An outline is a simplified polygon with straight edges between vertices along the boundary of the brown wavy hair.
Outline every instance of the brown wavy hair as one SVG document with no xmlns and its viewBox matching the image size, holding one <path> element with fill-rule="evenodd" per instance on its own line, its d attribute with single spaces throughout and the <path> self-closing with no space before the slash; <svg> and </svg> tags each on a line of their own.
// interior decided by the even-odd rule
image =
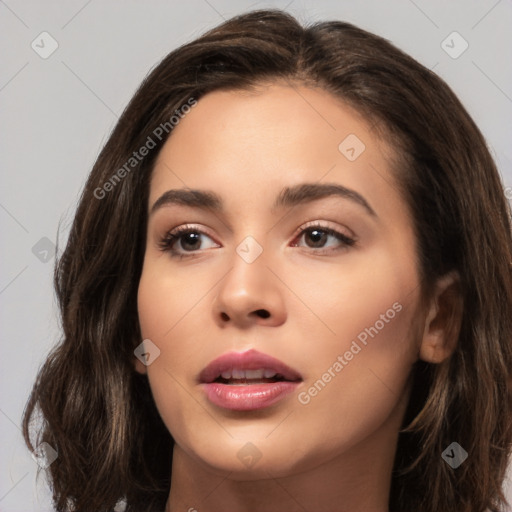
<svg viewBox="0 0 512 512">
<path fill-rule="evenodd" d="M 511 401 L 512 337 L 512 245 L 510 211 L 498 173 L 483 136 L 458 99 L 444 81 L 384 39 L 342 21 L 323 22 L 304 27 L 283 11 L 269 10 L 248 13 L 229 20 L 199 38 L 171 52 L 145 79 L 125 110 L 94 165 L 80 199 L 67 244 L 55 270 L 55 286 L 61 314 L 63 337 L 41 367 L 23 416 L 24 437 L 30 450 L 44 440 L 58 451 L 58 458 L 48 469 L 56 511 L 110 511 L 120 499 L 126 499 L 127 511 L 162 511 L 169 494 L 173 440 L 156 410 L 147 378 L 134 370 L 134 348 L 141 342 L 136 297 L 144 257 L 149 183 L 154 162 L 166 136 L 99 200 L 97 191 L 145 144 L 149 135 L 187 102 L 219 89 L 248 89 L 262 82 L 284 81 L 322 88 L 360 112 L 397 148 L 396 177 L 409 204 L 417 236 L 418 258 L 423 283 L 431 283 L 453 269 L 459 273 L 464 308 L 457 348 L 451 357 L 439 365 L 418 361 L 413 369 L 414 383 L 395 458 L 389 507 L 392 512 L 477 512 L 502 510 L 506 506 L 502 488 L 512 441 Z M 441 452 L 455 440 L 470 454 L 462 465 L 454 470 L 441 459 Z M 31 422 L 40 416 L 37 429 Z M 426 284 L 424 294 L 432 292 Z"/>
</svg>

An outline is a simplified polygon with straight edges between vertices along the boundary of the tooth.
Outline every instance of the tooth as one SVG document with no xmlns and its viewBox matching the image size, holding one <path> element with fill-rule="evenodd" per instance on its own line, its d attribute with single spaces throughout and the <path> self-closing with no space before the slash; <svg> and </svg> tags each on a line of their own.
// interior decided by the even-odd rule
<svg viewBox="0 0 512 512">
<path fill-rule="evenodd" d="M 262 369 L 259 369 L 255 370 L 245 370 L 245 378 L 248 379 L 262 379 L 264 374 L 264 370 Z"/>
<path fill-rule="evenodd" d="M 250 370 L 246 370 L 234 368 L 230 370 L 226 370 L 221 373 L 221 377 L 226 380 L 259 380 L 265 378 L 267 379 L 275 377 L 277 374 L 274 370 L 261 368 Z"/>
<path fill-rule="evenodd" d="M 232 371 L 232 378 L 235 379 L 240 379 L 245 378 L 245 371 L 237 369 L 234 368 Z"/>
</svg>

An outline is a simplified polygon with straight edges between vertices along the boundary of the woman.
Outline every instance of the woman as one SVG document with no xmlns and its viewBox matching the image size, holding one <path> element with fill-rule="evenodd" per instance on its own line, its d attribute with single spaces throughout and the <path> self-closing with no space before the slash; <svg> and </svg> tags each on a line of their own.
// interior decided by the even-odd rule
<svg viewBox="0 0 512 512">
<path fill-rule="evenodd" d="M 32 451 L 43 441 L 59 453 L 49 468 L 56 510 L 111 510 L 120 499 L 132 511 L 414 511 L 418 512 L 506 510 L 501 488 L 511 447 L 512 289 L 512 246 L 510 214 L 498 173 L 479 130 L 445 82 L 381 38 L 339 21 L 305 27 L 281 11 L 258 11 L 234 18 L 168 55 L 145 80 L 126 109 L 89 176 L 55 280 L 62 315 L 63 339 L 42 367 L 24 415 L 25 438 Z M 30 439 L 29 422 L 39 408 L 44 420 L 38 438 Z"/>
</svg>

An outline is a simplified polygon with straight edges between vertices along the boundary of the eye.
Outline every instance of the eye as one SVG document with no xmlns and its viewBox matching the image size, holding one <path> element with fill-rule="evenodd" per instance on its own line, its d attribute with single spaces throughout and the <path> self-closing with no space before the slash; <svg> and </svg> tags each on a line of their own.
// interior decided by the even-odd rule
<svg viewBox="0 0 512 512">
<path fill-rule="evenodd" d="M 193 256 L 203 250 L 215 247 L 221 247 L 212 238 L 199 228 L 185 225 L 168 232 L 159 242 L 159 246 L 162 251 L 167 252 L 173 257 L 183 258 Z M 316 223 L 301 229 L 291 246 L 298 247 L 307 247 L 313 249 L 323 249 L 323 251 L 313 251 L 316 252 L 333 252 L 345 249 L 355 244 L 356 240 L 345 234 L 321 224 Z"/>
<path fill-rule="evenodd" d="M 341 250 L 354 245 L 356 240 L 347 235 L 326 226 L 319 224 L 314 224 L 308 226 L 300 231 L 299 235 L 294 239 L 300 241 L 292 243 L 292 246 L 308 247 L 314 249 L 330 249 L 326 252 Z M 305 243 L 300 243 L 303 239 Z"/>
<path fill-rule="evenodd" d="M 213 247 L 220 247 L 208 235 L 198 228 L 187 226 L 182 226 L 169 232 L 160 240 L 159 245 L 160 249 L 165 252 L 169 252 L 172 256 L 185 257 L 193 255 L 195 252 Z"/>
</svg>

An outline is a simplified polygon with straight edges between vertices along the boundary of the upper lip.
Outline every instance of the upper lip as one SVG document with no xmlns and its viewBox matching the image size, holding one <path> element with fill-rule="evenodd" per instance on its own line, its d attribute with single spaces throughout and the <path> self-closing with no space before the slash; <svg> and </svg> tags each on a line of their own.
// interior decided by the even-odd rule
<svg viewBox="0 0 512 512">
<path fill-rule="evenodd" d="M 254 370 L 263 369 L 270 370 L 281 376 L 286 380 L 291 381 L 295 381 L 302 380 L 300 373 L 286 365 L 286 364 L 273 357 L 253 349 L 243 352 L 231 352 L 224 354 L 210 362 L 199 374 L 199 379 L 201 383 L 211 383 L 221 376 L 221 373 L 234 370 L 244 371 L 245 370 Z"/>
</svg>

